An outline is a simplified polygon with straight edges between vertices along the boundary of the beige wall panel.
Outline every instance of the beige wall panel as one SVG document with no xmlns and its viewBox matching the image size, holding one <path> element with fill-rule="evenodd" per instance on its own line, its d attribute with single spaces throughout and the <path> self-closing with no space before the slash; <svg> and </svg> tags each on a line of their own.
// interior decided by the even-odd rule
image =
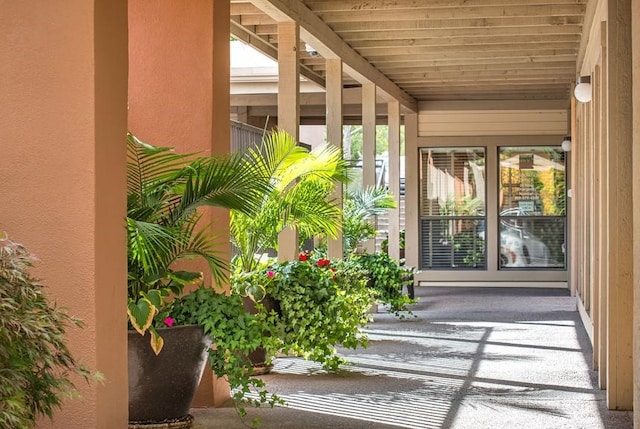
<svg viewBox="0 0 640 429">
<path fill-rule="evenodd" d="M 484 135 L 526 135 L 537 134 L 546 135 L 567 134 L 567 108 L 561 110 L 545 111 L 498 111 L 494 110 L 480 111 L 449 111 L 423 110 L 419 111 L 418 131 L 420 136 L 448 136 L 459 135 L 463 136 Z"/>
</svg>

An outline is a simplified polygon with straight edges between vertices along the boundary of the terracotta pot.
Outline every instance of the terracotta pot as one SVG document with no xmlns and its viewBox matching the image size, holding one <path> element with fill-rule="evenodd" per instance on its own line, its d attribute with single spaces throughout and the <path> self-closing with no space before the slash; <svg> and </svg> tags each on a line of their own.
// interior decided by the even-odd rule
<svg viewBox="0 0 640 429">
<path fill-rule="evenodd" d="M 159 355 L 155 355 L 150 346 L 150 336 L 148 332 L 144 337 L 135 331 L 129 331 L 128 338 L 129 407 L 129 422 L 160 422 L 186 418 L 205 366 L 211 341 L 205 334 L 201 325 L 188 325 L 169 328 L 162 328 L 157 330 L 164 340 L 164 346 Z"/>
</svg>

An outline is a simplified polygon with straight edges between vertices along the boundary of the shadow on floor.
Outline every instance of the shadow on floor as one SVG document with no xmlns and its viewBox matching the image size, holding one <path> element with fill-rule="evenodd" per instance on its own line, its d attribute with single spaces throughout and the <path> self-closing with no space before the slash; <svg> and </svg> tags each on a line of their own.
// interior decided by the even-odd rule
<svg viewBox="0 0 640 429">
<path fill-rule="evenodd" d="M 415 290 L 421 301 L 412 309 L 417 317 L 401 320 L 379 312 L 367 330 L 371 340 L 368 349 L 339 351 L 352 363 L 337 374 L 326 373 L 315 363 L 295 358 L 277 359 L 272 373 L 263 377 L 269 389 L 287 401 L 288 407 L 249 409 L 248 423 L 255 417 L 261 418 L 260 428 L 338 428 L 343 429 L 424 428 L 491 429 L 512 428 L 528 429 L 577 428 L 632 428 L 631 413 L 606 410 L 604 392 L 597 389 L 595 372 L 590 369 L 591 346 L 575 309 L 575 301 L 566 291 L 557 289 L 461 288 L 420 287 Z M 245 427 L 232 406 L 226 408 L 193 410 L 197 427 L 203 429 Z"/>
</svg>

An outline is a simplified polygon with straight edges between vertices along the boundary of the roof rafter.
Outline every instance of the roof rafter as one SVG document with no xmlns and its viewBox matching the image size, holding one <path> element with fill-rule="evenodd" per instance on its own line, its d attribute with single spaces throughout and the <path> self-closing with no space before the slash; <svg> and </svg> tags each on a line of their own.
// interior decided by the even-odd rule
<svg viewBox="0 0 640 429">
<path fill-rule="evenodd" d="M 251 0 L 251 3 L 277 21 L 295 21 L 300 24 L 301 38 L 311 45 L 325 58 L 339 58 L 344 62 L 344 72 L 362 83 L 367 82 L 374 82 L 379 89 L 389 97 L 398 101 L 406 108 L 412 111 L 417 111 L 417 101 L 389 79 L 347 44 L 326 24 L 314 13 L 298 0 Z"/>
</svg>

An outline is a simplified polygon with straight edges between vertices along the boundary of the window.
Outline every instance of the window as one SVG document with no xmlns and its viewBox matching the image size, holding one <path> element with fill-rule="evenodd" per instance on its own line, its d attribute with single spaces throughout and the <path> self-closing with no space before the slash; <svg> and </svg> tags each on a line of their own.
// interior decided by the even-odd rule
<svg viewBox="0 0 640 429">
<path fill-rule="evenodd" d="M 485 231 L 486 219 L 485 148 L 426 148 L 421 150 L 420 209 L 420 228 L 421 240 L 420 269 L 473 270 L 486 269 L 486 254 Z"/>
<path fill-rule="evenodd" d="M 499 269 L 566 268 L 565 246 L 566 236 L 566 193 L 565 154 L 560 147 L 500 147 L 499 152 L 500 165 L 499 170 L 499 205 L 500 255 L 499 260 Z"/>
</svg>

